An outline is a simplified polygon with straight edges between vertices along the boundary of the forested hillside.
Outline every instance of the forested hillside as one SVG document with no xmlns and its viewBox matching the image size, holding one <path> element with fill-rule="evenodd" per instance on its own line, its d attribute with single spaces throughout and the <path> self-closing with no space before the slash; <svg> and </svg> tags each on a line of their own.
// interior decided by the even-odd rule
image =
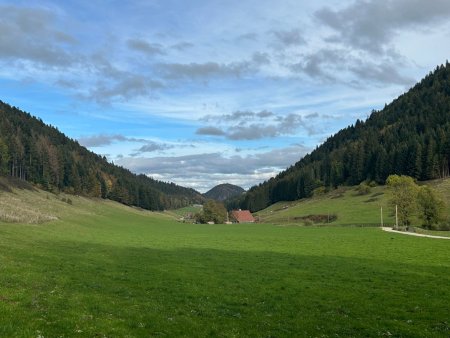
<svg viewBox="0 0 450 338">
<path fill-rule="evenodd" d="M 242 195 L 245 191 L 244 189 L 238 186 L 230 184 L 224 183 L 226 184 L 221 184 L 214 187 L 207 192 L 203 194 L 204 197 L 215 200 L 222 201 L 233 197 Z"/>
<path fill-rule="evenodd" d="M 366 121 L 357 120 L 355 124 L 340 131 L 294 165 L 270 180 L 252 188 L 241 200 L 232 202 L 252 211 L 260 210 L 278 201 L 298 199 L 311 196 L 314 189 L 319 187 L 332 188 L 341 185 L 355 185 L 366 180 L 384 183 L 389 174 L 405 174 L 421 180 L 449 177 L 450 157 L 450 66 L 448 62 L 438 67 L 410 90 L 399 97 L 380 111 L 374 111 Z"/>
<path fill-rule="evenodd" d="M 78 142 L 67 137 L 55 128 L 47 125 L 40 120 L 18 109 L 0 101 L 0 175 L 8 175 L 22 179 L 38 185 L 45 190 L 58 191 L 95 197 L 107 198 L 126 204 L 140 207 L 151 210 L 159 210 L 169 208 L 176 208 L 203 201 L 203 197 L 194 190 L 181 187 L 174 184 L 157 181 L 144 175 L 135 175 L 128 170 L 110 163 L 106 159 L 82 147 Z"/>
</svg>

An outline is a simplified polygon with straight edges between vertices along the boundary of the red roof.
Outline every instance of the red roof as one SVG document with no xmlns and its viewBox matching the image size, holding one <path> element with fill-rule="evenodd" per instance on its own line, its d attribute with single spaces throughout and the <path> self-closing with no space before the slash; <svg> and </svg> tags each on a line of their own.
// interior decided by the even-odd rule
<svg viewBox="0 0 450 338">
<path fill-rule="evenodd" d="M 235 210 L 231 212 L 232 219 L 233 218 L 239 223 L 251 223 L 255 222 L 255 220 L 249 210 Z"/>
</svg>

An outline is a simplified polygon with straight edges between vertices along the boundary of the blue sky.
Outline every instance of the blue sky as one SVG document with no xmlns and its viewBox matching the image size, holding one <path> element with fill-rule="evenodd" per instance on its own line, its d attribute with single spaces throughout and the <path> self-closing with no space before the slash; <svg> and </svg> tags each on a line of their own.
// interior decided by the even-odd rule
<svg viewBox="0 0 450 338">
<path fill-rule="evenodd" d="M 135 172 L 205 191 L 217 184 L 228 182 L 248 188 L 269 178 L 297 161 L 338 130 L 368 116 L 373 109 L 380 109 L 411 86 L 439 64 L 444 63 L 450 54 L 450 2 L 446 0 L 327 1 L 261 0 L 221 1 L 217 0 L 63 1 L 0 1 L 0 99 L 38 116 L 90 149 Z"/>
</svg>

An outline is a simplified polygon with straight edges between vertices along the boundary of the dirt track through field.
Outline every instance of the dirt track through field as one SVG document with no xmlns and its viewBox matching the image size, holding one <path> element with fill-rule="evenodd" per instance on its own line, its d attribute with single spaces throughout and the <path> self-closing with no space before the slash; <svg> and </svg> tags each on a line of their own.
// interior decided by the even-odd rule
<svg viewBox="0 0 450 338">
<path fill-rule="evenodd" d="M 440 239 L 445 239 L 449 240 L 450 238 L 450 237 L 441 236 L 431 235 L 422 234 L 416 233 L 408 232 L 393 230 L 392 228 L 388 227 L 382 227 L 383 232 L 384 231 L 396 233 L 405 235 L 409 235 L 414 236 L 431 238 Z"/>
</svg>

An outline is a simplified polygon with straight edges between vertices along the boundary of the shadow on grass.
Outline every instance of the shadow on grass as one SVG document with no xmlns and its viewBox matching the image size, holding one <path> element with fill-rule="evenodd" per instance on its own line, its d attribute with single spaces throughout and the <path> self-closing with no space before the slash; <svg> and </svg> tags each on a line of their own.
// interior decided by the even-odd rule
<svg viewBox="0 0 450 338">
<path fill-rule="evenodd" d="M 252 252 L 189 248 L 166 250 L 147 248 L 126 248 L 97 244 L 56 242 L 38 242 L 31 248 L 12 248 L 2 260 L 0 282 L 0 336 L 36 335 L 36 331 L 43 336 L 72 336 L 78 333 L 87 336 L 253 336 L 257 337 L 326 336 L 436 336 L 448 334 L 450 268 L 443 266 L 420 266 L 373 259 L 295 255 L 258 251 Z"/>
</svg>

